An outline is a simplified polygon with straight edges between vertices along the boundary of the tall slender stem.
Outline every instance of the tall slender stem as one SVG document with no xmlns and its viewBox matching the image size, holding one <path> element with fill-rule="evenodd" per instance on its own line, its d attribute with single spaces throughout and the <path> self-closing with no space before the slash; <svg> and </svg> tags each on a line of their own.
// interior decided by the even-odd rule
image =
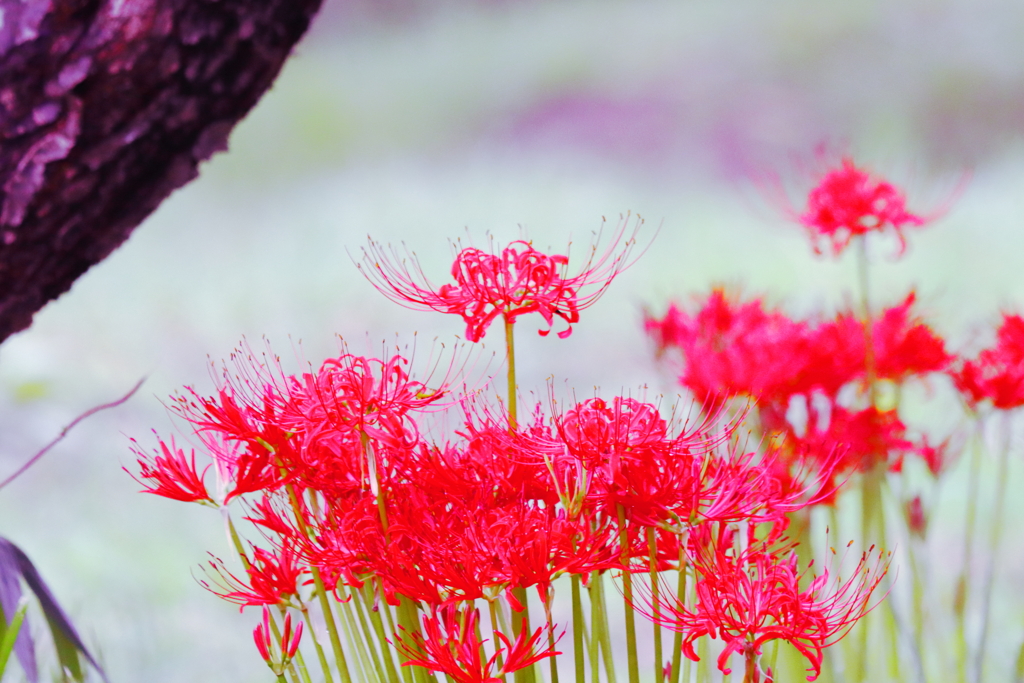
<svg viewBox="0 0 1024 683">
<path fill-rule="evenodd" d="M 663 683 L 663 654 L 660 615 L 660 590 L 657 565 L 657 553 L 656 534 L 653 527 L 648 527 L 647 532 L 649 559 L 649 572 L 652 595 L 652 608 L 655 656 L 654 671 L 654 679 L 656 683 Z"/>
<path fill-rule="evenodd" d="M 394 620 L 392 616 L 391 606 L 383 598 L 383 590 L 378 576 L 378 581 L 377 588 L 381 591 L 380 604 L 385 617 L 388 632 L 394 636 L 397 634 Z M 413 673 L 408 666 L 398 666 L 403 683 L 413 683 Z M 397 659 L 400 663 L 404 660 L 400 652 Z"/>
<path fill-rule="evenodd" d="M 371 646 L 362 635 L 356 620 L 354 603 L 352 597 L 346 601 L 338 604 L 338 618 L 347 641 L 352 644 L 350 657 L 354 660 L 355 667 L 359 673 L 354 679 L 363 683 L 384 682 L 376 674 L 371 662 L 368 650 Z"/>
<path fill-rule="evenodd" d="M 635 617 L 633 602 L 632 575 L 629 568 L 630 560 L 629 546 L 624 507 L 620 504 L 616 504 L 619 524 L 619 537 L 621 552 L 620 560 L 622 565 L 623 589 L 626 634 L 627 656 L 629 683 L 639 683 L 639 668 L 636 638 Z"/>
<path fill-rule="evenodd" d="M 417 604 L 405 595 L 399 595 L 400 604 L 398 610 L 399 628 L 410 637 L 420 633 L 420 622 Z M 416 683 L 425 683 L 429 680 L 433 681 L 433 675 L 428 676 L 427 670 L 420 666 L 407 667 L 403 666 L 403 669 L 408 668 L 412 668 L 412 675 Z M 403 656 L 403 664 L 410 659 Z"/>
<path fill-rule="evenodd" d="M 488 602 L 489 613 L 492 631 L 492 642 L 495 648 L 496 660 L 496 667 L 498 671 L 502 671 L 503 667 L 503 659 L 501 651 L 497 649 L 500 642 L 501 642 L 498 636 L 499 628 L 497 614 L 497 605 L 495 600 L 491 599 Z M 502 681 L 506 680 L 503 672 L 499 677 Z"/>
<path fill-rule="evenodd" d="M 580 584 L 580 575 L 572 574 L 571 579 L 572 601 L 573 635 L 575 678 L 576 683 L 585 683 L 585 676 L 584 631 L 585 627 L 584 623 Z"/>
<path fill-rule="evenodd" d="M 865 349 L 865 381 L 869 407 L 876 408 L 877 402 L 876 361 L 874 347 L 872 313 L 870 293 L 868 245 L 867 234 L 855 237 L 857 264 L 857 275 Z M 861 477 L 861 525 L 862 543 L 869 544 L 876 521 L 884 526 L 881 514 L 880 478 L 884 477 L 884 465 L 872 465 Z M 863 680 L 866 672 L 868 629 L 862 626 L 859 633 L 857 658 L 852 673 L 852 680 L 857 683 Z M 868 457 L 879 455 L 871 452 Z"/>
<path fill-rule="evenodd" d="M 375 452 L 369 436 L 365 431 L 360 431 L 360 441 L 363 451 L 364 460 L 368 463 L 368 473 L 372 494 L 376 499 L 378 514 L 385 537 L 387 537 L 389 527 L 386 509 L 386 502 L 383 488 L 381 487 Z"/>
<path fill-rule="evenodd" d="M 326 590 L 318 567 L 311 565 L 310 571 L 314 581 L 314 585 L 325 621 L 341 679 L 345 683 L 351 683 L 351 678 L 348 670 L 347 661 L 341 643 L 330 600 Z M 309 538 L 311 534 L 303 516 L 299 498 L 293 484 L 288 484 L 286 488 L 300 533 Z M 332 679 L 328 671 L 324 673 L 328 683 L 330 683 Z"/>
<path fill-rule="evenodd" d="M 999 455 L 993 518 L 990 528 L 990 555 L 982 587 L 982 602 L 981 629 L 974 664 L 974 683 L 981 683 L 984 667 L 984 663 L 990 620 L 991 602 L 995 568 L 999 553 L 999 546 L 1005 514 L 1005 501 L 1007 486 L 1009 455 L 1011 447 L 1011 413 L 1003 410 L 1000 422 L 1001 444 Z"/>
<path fill-rule="evenodd" d="M 744 648 L 745 668 L 743 683 L 754 683 L 757 679 L 756 670 L 757 666 L 756 659 L 756 654 L 754 648 L 749 644 Z"/>
<path fill-rule="evenodd" d="M 507 384 L 508 420 L 510 432 L 517 428 L 517 387 L 515 365 L 514 324 L 509 318 L 505 317 L 504 322 L 507 357 Z M 513 633 L 516 638 L 523 632 L 529 632 L 530 628 L 527 593 L 524 588 L 513 588 L 512 593 L 516 600 L 520 602 L 523 608 L 520 612 L 513 614 Z M 515 683 L 534 683 L 536 674 L 534 666 L 530 665 L 514 673 Z"/>
<path fill-rule="evenodd" d="M 357 620 L 353 625 L 358 627 L 364 637 L 363 638 L 370 661 L 376 674 L 381 681 L 396 681 L 398 677 L 390 659 L 390 653 L 387 649 L 387 641 L 379 614 L 366 615 L 370 608 L 365 603 L 365 583 L 363 590 L 353 589 L 349 592 L 351 596 L 349 603 L 353 608 Z M 381 649 L 380 655 L 371 638 L 367 637 L 371 632 L 371 627 Z"/>
<path fill-rule="evenodd" d="M 513 634 L 517 639 L 521 633 L 530 633 L 531 631 L 528 602 L 528 594 L 525 588 L 515 586 L 512 590 L 513 597 L 522 605 L 522 610 L 518 612 L 513 610 L 512 620 L 513 626 Z M 518 683 L 534 683 L 536 677 L 534 664 L 514 672 L 514 680 Z"/>
<path fill-rule="evenodd" d="M 554 628 L 551 611 L 551 605 L 554 595 L 554 591 L 552 586 L 548 586 L 544 602 L 544 606 L 546 625 L 548 632 L 548 641 L 549 649 L 554 651 L 555 643 Z M 557 657 L 552 656 L 548 658 L 550 675 L 550 683 L 559 683 Z"/>
<path fill-rule="evenodd" d="M 331 673 L 331 669 L 324 650 L 316 636 L 312 621 L 309 614 L 308 608 L 303 603 L 301 611 L 308 631 L 313 641 L 318 660 L 324 673 L 325 680 L 329 683 L 333 680 Z"/>
<path fill-rule="evenodd" d="M 236 551 L 247 573 L 251 566 L 250 562 L 241 539 L 226 508 L 222 508 L 224 511 L 224 516 L 232 544 Z M 275 619 L 271 614 L 270 623 L 273 636 L 280 641 L 280 632 Z M 305 665 L 302 659 L 301 651 L 296 651 L 296 657 L 304 676 L 305 681 L 308 683 L 308 673 L 305 672 Z M 295 669 L 295 662 L 293 661 L 288 663 L 288 669 L 293 678 L 297 677 Z M 281 607 L 282 615 L 285 611 L 285 607 Z"/>
<path fill-rule="evenodd" d="M 870 406 L 875 406 L 877 399 L 876 374 L 876 363 L 873 339 L 872 311 L 870 298 L 869 275 L 869 265 L 867 235 L 861 235 L 855 238 L 857 243 L 857 271 L 860 294 L 861 314 L 864 328 L 865 346 L 865 360 L 866 382 Z"/>
<path fill-rule="evenodd" d="M 956 618 L 959 674 L 956 680 L 967 681 L 967 665 L 969 658 L 969 649 L 967 641 L 966 608 L 970 583 L 971 563 L 974 553 L 974 546 L 980 472 L 984 421 L 976 415 L 972 446 L 968 451 L 969 465 L 967 498 L 964 518 L 965 524 L 963 562 L 955 587 L 953 609 Z"/>
<path fill-rule="evenodd" d="M 509 419 L 509 426 L 510 430 L 515 430 L 517 426 L 517 390 L 515 360 L 514 331 L 514 325 L 512 321 L 506 317 L 504 321 L 507 356 L 507 395 Z"/>
<path fill-rule="evenodd" d="M 591 576 L 588 588 L 591 607 L 591 626 L 590 633 L 589 654 L 592 683 L 600 683 L 599 649 L 601 640 L 600 602 L 599 604 L 600 593 L 598 585 L 601 579 L 601 572 L 595 572 Z"/>
<path fill-rule="evenodd" d="M 687 590 L 687 561 L 685 549 L 686 545 L 686 538 L 685 533 L 680 539 L 680 545 L 676 596 L 678 605 L 685 605 Z M 683 636 L 681 628 L 675 632 L 673 639 L 673 655 L 671 669 L 671 683 L 679 683 L 681 674 L 682 660 L 682 642 Z M 689 669 L 685 677 L 685 683 L 690 683 Z M 690 660 L 686 659 L 688 670 Z"/>
<path fill-rule="evenodd" d="M 616 683 L 616 671 L 614 661 L 614 652 L 612 648 L 608 620 L 607 610 L 604 597 L 604 582 L 603 575 L 596 576 L 597 600 L 597 608 L 601 624 L 601 629 L 600 634 L 602 659 L 605 669 L 607 680 L 611 683 Z"/>
<path fill-rule="evenodd" d="M 297 649 L 294 657 L 288 663 L 288 671 L 292 679 L 296 681 L 300 679 L 305 683 L 310 683 L 310 678 L 302 655 L 301 650 Z M 281 642 L 281 634 L 275 620 L 271 617 L 270 622 L 272 633 L 275 639 Z M 278 605 L 279 614 L 283 621 L 288 615 L 287 607 L 283 605 Z"/>
</svg>

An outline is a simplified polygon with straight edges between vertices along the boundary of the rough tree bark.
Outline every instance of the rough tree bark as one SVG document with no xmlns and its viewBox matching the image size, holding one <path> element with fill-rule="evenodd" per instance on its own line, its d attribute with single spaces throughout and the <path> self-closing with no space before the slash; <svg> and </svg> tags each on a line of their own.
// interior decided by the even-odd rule
<svg viewBox="0 0 1024 683">
<path fill-rule="evenodd" d="M 196 177 L 198 163 L 226 147 L 227 134 L 268 89 L 295 43 L 303 34 L 322 0 L 0 0 L 0 341 L 31 324 L 33 313 L 68 289 L 78 276 L 111 253 L 172 191 Z"/>
</svg>

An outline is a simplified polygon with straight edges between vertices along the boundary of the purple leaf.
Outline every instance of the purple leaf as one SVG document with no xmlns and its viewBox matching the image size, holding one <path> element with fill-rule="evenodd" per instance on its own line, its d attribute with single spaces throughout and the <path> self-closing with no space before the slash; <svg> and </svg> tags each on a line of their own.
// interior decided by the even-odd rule
<svg viewBox="0 0 1024 683">
<path fill-rule="evenodd" d="M 0 537 L 0 602 L 5 618 L 13 616 L 22 594 L 20 582 L 20 578 L 22 573 L 18 556 L 25 556 L 19 549 L 7 540 Z M 22 626 L 15 644 L 15 652 L 30 683 L 38 683 L 38 672 L 35 656 L 34 645 L 32 641 L 29 628 Z"/>
<path fill-rule="evenodd" d="M 68 617 L 55 598 L 35 567 L 24 552 L 8 540 L 0 538 L 0 597 L 3 601 L 4 611 L 8 613 L 8 600 L 13 596 L 11 615 L 20 596 L 19 577 L 23 579 L 36 596 L 50 626 L 62 665 L 69 667 L 74 673 L 79 673 L 76 650 L 99 672 L 104 681 L 108 680 L 103 670 L 89 652 Z M 29 632 L 23 628 L 16 643 L 15 650 L 31 683 L 37 683 L 38 677 L 31 640 L 26 638 L 27 645 L 22 646 L 22 636 Z M 70 653 L 65 651 L 64 644 L 68 644 L 73 648 Z M 20 648 L 27 648 L 25 657 Z"/>
</svg>

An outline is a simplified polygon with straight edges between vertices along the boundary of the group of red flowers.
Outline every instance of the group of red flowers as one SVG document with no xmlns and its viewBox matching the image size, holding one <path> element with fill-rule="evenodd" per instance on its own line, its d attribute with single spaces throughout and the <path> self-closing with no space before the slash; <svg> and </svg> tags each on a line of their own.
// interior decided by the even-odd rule
<svg viewBox="0 0 1024 683">
<path fill-rule="evenodd" d="M 219 506 L 238 500 L 258 532 L 242 550 L 244 574 L 212 561 L 208 586 L 238 605 L 305 609 L 319 590 L 345 602 L 357 593 L 370 596 L 384 612 L 412 603 L 420 613 L 419 624 L 387 625 L 387 636 L 405 664 L 443 673 L 460 683 L 489 683 L 556 654 L 549 610 L 559 576 L 578 576 L 589 586 L 605 572 L 647 575 L 628 606 L 680 634 L 682 652 L 695 660 L 694 641 L 707 635 L 724 641 L 718 667 L 727 672 L 730 654 L 741 653 L 751 666 L 768 640 L 789 641 L 808 659 L 812 679 L 821 669 L 824 648 L 839 640 L 868 609 L 888 564 L 866 552 L 848 578 L 802 571 L 785 531 L 792 512 L 831 501 L 844 480 L 878 462 L 897 468 L 905 453 L 921 454 L 935 471 L 941 466 L 941 450 L 911 439 L 895 410 L 844 405 L 844 387 L 905 380 L 951 369 L 970 401 L 1024 402 L 1021 383 L 1006 379 L 1022 365 L 1010 347 L 1023 348 L 1024 320 L 1008 315 L 998 347 L 969 362 L 957 362 L 938 335 L 913 314 L 914 295 L 868 322 L 846 313 L 816 323 L 793 320 L 755 300 L 741 304 L 717 289 L 693 315 L 675 307 L 646 325 L 661 352 L 679 352 L 685 361 L 681 382 L 704 404 L 704 417 L 693 424 L 664 415 L 660 405 L 629 396 L 532 406 L 527 417 L 516 419 L 513 395 L 495 405 L 447 378 L 437 384 L 416 380 L 405 357 L 368 358 L 345 353 L 301 374 L 286 374 L 273 357 L 241 350 L 225 368 L 213 396 L 190 390 L 171 399 L 170 410 L 187 423 L 210 465 L 196 464 L 196 453 L 162 439 L 155 453 L 138 446 L 138 479 L 150 494 Z M 470 341 L 480 341 L 490 323 L 501 318 L 509 335 L 518 315 L 540 313 L 549 331 L 557 316 L 570 328 L 627 265 L 636 237 L 622 229 L 612 237 L 621 247 L 592 255 L 578 275 L 568 275 L 568 257 L 543 254 L 521 240 L 496 253 L 466 248 L 455 257 L 451 283 L 435 288 L 413 267 L 371 242 L 364 265 L 376 286 L 396 301 L 462 316 Z M 813 192 L 805 223 L 833 241 L 837 250 L 865 231 L 919 224 L 896 191 L 846 162 Z M 765 432 L 784 433 L 786 447 L 750 448 L 721 408 L 736 396 L 753 401 Z M 296 653 L 302 629 L 289 630 L 273 649 L 267 624 L 257 628 L 257 646 L 278 675 Z M 532 629 L 513 617 L 525 609 L 523 590 L 533 588 L 546 611 L 547 627 Z M 676 594 L 659 583 L 666 569 L 693 573 L 691 592 Z M 493 637 L 481 636 L 479 606 L 488 603 Z M 440 434 L 434 415 L 442 410 L 456 429 Z M 791 418 L 797 399 L 806 405 L 803 425 Z M 875 211 L 872 222 L 855 213 Z"/>
</svg>

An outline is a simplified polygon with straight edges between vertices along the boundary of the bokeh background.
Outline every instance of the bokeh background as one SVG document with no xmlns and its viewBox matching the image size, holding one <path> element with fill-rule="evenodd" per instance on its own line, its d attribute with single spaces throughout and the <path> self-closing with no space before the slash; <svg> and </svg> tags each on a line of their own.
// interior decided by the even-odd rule
<svg viewBox="0 0 1024 683">
<path fill-rule="evenodd" d="M 458 318 L 405 310 L 379 296 L 353 266 L 367 237 L 413 247 L 427 271 L 443 282 L 451 254 L 448 238 L 511 240 L 525 231 L 539 248 L 583 254 L 603 216 L 613 225 L 628 211 L 647 220 L 640 242 L 653 244 L 564 340 L 533 336 L 529 318 L 519 325 L 523 388 L 542 390 L 547 376 L 580 389 L 675 391 L 655 366 L 640 324 L 644 306 L 656 312 L 721 282 L 787 305 L 792 312 L 828 311 L 849 301 L 853 263 L 814 257 L 803 231 L 788 217 L 813 178 L 819 153 L 848 154 L 906 187 L 911 209 L 934 216 L 928 228 L 911 232 L 909 252 L 897 263 L 886 248 L 875 254 L 875 295 L 880 303 L 896 304 L 911 286 L 918 287 L 922 310 L 956 349 L 982 341 L 1002 310 L 1024 306 L 1021 256 L 1024 245 L 1024 5 L 1012 0 L 857 0 L 838 4 L 811 0 L 329 0 L 272 90 L 231 136 L 230 151 L 207 162 L 199 179 L 173 195 L 126 243 L 0 349 L 0 475 L 12 471 L 82 410 L 117 397 L 145 375 L 145 386 L 127 405 L 89 419 L 20 480 L 0 492 L 0 530 L 34 559 L 115 681 L 261 681 L 270 675 L 251 646 L 255 612 L 244 615 L 200 588 L 195 578 L 208 553 L 229 555 L 219 513 L 136 493 L 139 487 L 121 468 L 133 466 L 129 437 L 153 444 L 149 429 L 174 433 L 161 400 L 184 384 L 210 391 L 209 359 L 225 358 L 244 336 L 257 346 L 265 335 L 291 371 L 337 352 L 340 333 L 355 351 L 374 351 L 385 340 L 429 346 L 464 334 Z M 1019 543 L 1011 536 L 996 589 L 1010 612 L 1024 572 Z M 943 436 L 961 417 L 949 411 L 921 416 Z M 1021 618 L 1008 615 L 1010 626 L 995 637 L 1020 642 Z M 940 532 L 935 555 L 958 561 L 959 545 L 943 547 Z M 944 518 L 955 539 L 958 509 L 954 495 Z M 1013 659 L 1008 653 L 989 672 L 998 681 Z"/>
</svg>

